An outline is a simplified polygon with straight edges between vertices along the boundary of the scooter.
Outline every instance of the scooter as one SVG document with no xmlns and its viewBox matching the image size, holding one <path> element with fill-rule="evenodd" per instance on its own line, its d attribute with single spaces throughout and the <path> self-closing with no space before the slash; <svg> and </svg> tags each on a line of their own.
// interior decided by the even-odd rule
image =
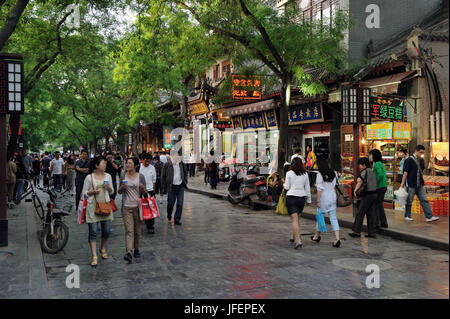
<svg viewBox="0 0 450 319">
<path fill-rule="evenodd" d="M 219 181 L 227 182 L 230 181 L 229 168 L 230 167 L 224 167 L 220 168 L 220 166 L 218 170 Z"/>
<path fill-rule="evenodd" d="M 246 200 L 251 209 L 255 210 L 256 206 L 255 199 L 258 199 L 262 201 L 266 201 L 268 197 L 268 193 L 266 185 L 266 181 L 265 177 L 261 176 L 257 176 L 256 169 L 253 165 L 248 168 L 247 174 L 242 178 L 238 178 L 240 170 L 235 171 L 232 176 L 228 190 L 229 193 L 227 197 L 230 203 L 234 205 L 241 203 Z"/>
</svg>

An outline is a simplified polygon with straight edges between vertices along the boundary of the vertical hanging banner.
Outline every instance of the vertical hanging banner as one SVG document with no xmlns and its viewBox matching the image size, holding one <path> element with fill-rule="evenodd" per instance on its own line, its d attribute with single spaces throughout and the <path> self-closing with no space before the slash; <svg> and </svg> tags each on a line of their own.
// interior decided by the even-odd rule
<svg viewBox="0 0 450 319">
<path fill-rule="evenodd" d="M 276 115 L 276 111 L 274 110 L 270 110 L 265 112 L 265 117 L 268 129 L 273 128 L 278 128 L 278 124 Z"/>
<path fill-rule="evenodd" d="M 233 75 L 232 76 L 232 98 L 240 100 L 258 100 L 262 98 L 261 89 L 261 78 L 262 77 L 258 76 Z"/>
</svg>

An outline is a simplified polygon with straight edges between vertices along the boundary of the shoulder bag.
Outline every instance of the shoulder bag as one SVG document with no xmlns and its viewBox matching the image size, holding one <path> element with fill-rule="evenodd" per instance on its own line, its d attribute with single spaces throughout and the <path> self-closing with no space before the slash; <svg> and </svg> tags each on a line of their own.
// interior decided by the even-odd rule
<svg viewBox="0 0 450 319">
<path fill-rule="evenodd" d="M 336 175 L 337 184 L 335 187 L 337 198 L 337 206 L 340 207 L 345 207 L 350 205 L 351 203 L 351 201 L 347 191 L 345 187 L 345 184 L 340 184 Z"/>
<path fill-rule="evenodd" d="M 99 203 L 96 198 L 95 193 L 94 196 L 96 202 L 96 206 L 94 212 L 96 215 L 103 216 L 109 216 L 111 213 L 112 208 L 111 207 L 110 203 Z M 95 186 L 94 186 L 92 174 L 91 175 L 91 180 L 94 191 L 95 190 Z"/>
</svg>

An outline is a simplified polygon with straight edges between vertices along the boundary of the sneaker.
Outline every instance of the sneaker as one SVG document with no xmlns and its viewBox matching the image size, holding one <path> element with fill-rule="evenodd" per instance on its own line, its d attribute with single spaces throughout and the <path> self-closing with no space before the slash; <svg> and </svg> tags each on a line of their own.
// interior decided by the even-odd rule
<svg viewBox="0 0 450 319">
<path fill-rule="evenodd" d="M 414 220 L 410 217 L 405 217 L 405 220 L 409 221 L 413 221 Z"/>
<path fill-rule="evenodd" d="M 434 216 L 431 218 L 426 218 L 426 222 L 430 222 L 439 220 L 439 217 Z"/>
</svg>

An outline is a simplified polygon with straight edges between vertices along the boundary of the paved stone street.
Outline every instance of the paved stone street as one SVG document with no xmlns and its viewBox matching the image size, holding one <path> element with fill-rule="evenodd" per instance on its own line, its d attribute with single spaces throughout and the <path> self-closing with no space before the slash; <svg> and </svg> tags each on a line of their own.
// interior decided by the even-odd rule
<svg viewBox="0 0 450 319">
<path fill-rule="evenodd" d="M 69 242 L 63 251 L 55 255 L 43 254 L 45 269 L 45 295 L 35 292 L 40 287 L 29 265 L 30 255 L 37 248 L 29 247 L 34 240 L 38 246 L 37 237 L 21 239 L 26 231 L 24 223 L 27 215 L 36 213 L 28 202 L 26 214 L 18 209 L 10 210 L 10 247 L 0 248 L 2 278 L 0 285 L 0 298 L 39 298 L 44 296 L 52 298 L 402 298 L 449 298 L 449 258 L 448 253 L 380 236 L 376 239 L 353 239 L 348 236 L 349 229 L 342 229 L 342 246 L 338 249 L 331 247 L 332 233 L 324 234 L 319 245 L 310 241 L 308 236 L 315 230 L 311 220 L 301 219 L 301 231 L 303 235 L 304 247 L 297 252 L 289 242 L 290 220 L 288 216 L 280 216 L 271 211 L 252 211 L 240 206 L 234 207 L 225 201 L 212 199 L 202 195 L 185 192 L 185 207 L 182 219 L 183 226 L 171 226 L 166 221 L 166 205 L 160 205 L 161 217 L 156 222 L 156 234 L 150 235 L 144 232 L 141 250 L 142 255 L 141 262 L 127 265 L 123 258 L 125 252 L 124 231 L 120 212 L 116 212 L 108 249 L 110 259 L 100 260 L 97 269 L 90 268 L 90 251 L 87 240 L 87 225 L 76 225 L 76 213 L 65 219 L 70 229 Z M 68 275 L 65 271 L 68 264 L 80 265 L 81 279 L 81 289 L 67 289 L 65 282 Z M 367 289 L 365 283 L 368 275 L 365 271 L 367 264 L 377 264 L 380 268 L 380 288 Z"/>
</svg>

